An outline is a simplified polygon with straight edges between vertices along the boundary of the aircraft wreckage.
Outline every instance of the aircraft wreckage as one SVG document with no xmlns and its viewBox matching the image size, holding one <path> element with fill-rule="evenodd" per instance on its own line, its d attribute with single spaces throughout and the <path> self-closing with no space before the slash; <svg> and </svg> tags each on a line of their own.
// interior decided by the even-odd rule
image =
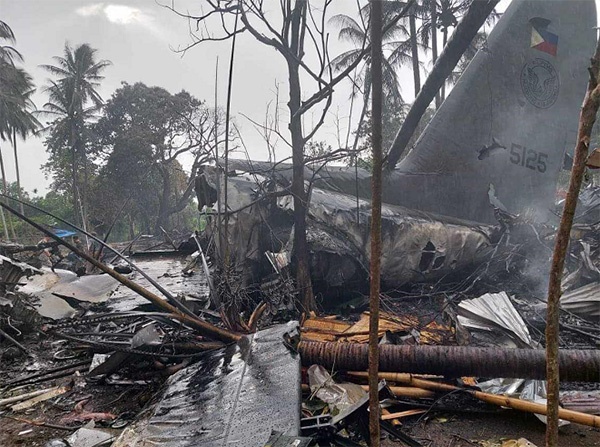
<svg viewBox="0 0 600 447">
<path fill-rule="evenodd" d="M 502 218 L 517 215 L 532 222 L 543 223 L 553 219 L 556 184 L 565 158 L 575 141 L 578 113 L 587 80 L 587 59 L 593 52 L 595 38 L 593 28 L 580 26 L 577 17 L 589 17 L 587 2 L 556 2 L 525 1 L 513 2 L 491 33 L 484 49 L 478 53 L 406 157 L 384 176 L 382 281 L 393 288 L 413 281 L 437 281 L 483 261 L 506 228 Z M 365 283 L 369 256 L 370 172 L 360 169 L 315 165 L 305 167 L 305 180 L 309 185 L 308 237 L 312 258 L 311 273 L 316 284 L 323 283 L 329 288 Z M 230 159 L 227 176 L 227 210 L 229 230 L 222 242 L 230 247 L 232 260 L 243 274 L 245 284 L 253 283 L 287 264 L 291 250 L 292 200 L 285 192 L 291 183 L 291 165 Z M 217 197 L 224 197 L 224 175 L 207 165 L 197 180 L 196 188 L 200 206 L 217 204 Z M 401 156 L 393 146 L 387 158 L 393 162 Z M 545 36 L 557 44 L 541 45 L 538 36 Z"/>
<path fill-rule="evenodd" d="M 412 281 L 433 281 L 456 273 L 483 260 L 489 255 L 499 233 L 493 226 L 444 217 L 387 204 L 382 211 L 382 239 L 385 250 L 382 257 L 382 280 L 388 286 L 397 287 Z M 271 176 L 266 163 L 252 164 L 253 168 L 241 161 L 234 161 L 230 164 L 242 174 L 228 177 L 228 205 L 231 210 L 226 242 L 230 248 L 231 261 L 244 272 L 244 282 L 248 285 L 287 265 L 291 248 L 293 225 L 293 202 L 290 195 L 284 195 L 285 171 L 292 167 L 283 167 Z M 311 270 L 314 281 L 332 288 L 366 284 L 369 260 L 370 201 L 359 198 L 358 213 L 356 197 L 316 187 L 311 190 L 308 220 L 308 239 L 312 256 Z M 203 174 L 197 179 L 196 188 L 201 205 L 209 197 L 216 197 L 217 173 L 213 167 L 205 167 Z"/>
<path fill-rule="evenodd" d="M 310 437 L 355 444 L 337 432 L 360 429 L 367 416 L 364 383 L 369 315 L 307 317 L 299 327 L 294 320 L 265 329 L 281 318 L 280 307 L 264 296 L 252 312 L 242 310 L 233 326 L 215 299 L 211 275 L 195 233 L 189 243 L 196 256 L 170 251 L 140 251 L 135 264 L 120 254 L 122 272 L 80 251 L 57 235 L 46 234 L 106 274 L 81 277 L 32 268 L 7 257 L 0 258 L 6 294 L 0 301 L 3 312 L 10 316 L 0 335 L 12 344 L 11 358 L 25 357 L 22 362 L 4 361 L 0 407 L 6 426 L 0 432 L 0 444 L 11 435 L 21 443 L 33 430 L 21 430 L 22 424 L 73 432 L 66 443 L 54 438 L 47 446 L 64 445 L 165 446 L 309 446 Z M 380 314 L 382 428 L 406 445 L 418 446 L 434 432 L 437 422 L 431 419 L 419 437 L 420 418 L 433 411 L 481 411 L 480 401 L 492 404 L 497 412 L 485 421 L 486 431 L 502 407 L 546 415 L 545 358 L 538 341 L 545 325 L 537 302 L 526 302 L 530 292 L 465 292 L 474 281 L 471 276 L 507 238 L 541 240 L 535 228 L 552 214 L 556 182 L 566 148 L 573 145 L 577 114 L 587 77 L 586 68 L 595 37 L 594 1 L 560 2 L 515 0 L 495 27 L 485 48 L 479 52 L 410 153 L 386 176 L 384 193 L 382 279 L 387 287 L 396 288 L 411 283 L 459 278 L 466 287 L 449 297 L 429 293 L 418 304 L 403 302 Z M 241 286 L 264 285 L 269 277 L 286 269 L 292 249 L 293 207 L 290 193 L 290 165 L 230 160 L 228 173 L 206 165 L 195 182 L 200 207 L 218 205 L 205 236 L 229 250 L 229 260 L 241 275 Z M 370 207 L 369 196 L 370 173 L 365 170 L 307 165 L 304 176 L 310 188 L 307 224 L 314 286 L 332 294 L 358 290 L 368 283 Z M 599 207 L 591 205 L 567 260 L 566 290 L 559 359 L 562 381 L 600 382 L 597 317 L 600 247 L 598 243 Z M 600 428 L 599 394 L 568 395 L 561 391 L 560 419 L 591 427 Z M 398 428 L 400 418 L 419 415 L 409 436 Z M 572 431 L 574 438 L 596 443 L 597 431 Z M 63 307 L 47 314 L 49 299 L 64 300 Z M 10 212 L 42 231 L 49 231 L 12 208 Z M 410 373 L 444 375 L 444 382 L 416 377 Z M 27 247 L 3 247 L 7 255 Z M 29 331 L 44 316 L 40 331 Z M 301 392 L 311 396 L 300 406 Z M 336 368 L 335 379 L 324 369 Z M 313 407 L 315 396 L 325 406 Z M 223 202 L 227 181 L 227 208 Z M 519 235 L 522 226 L 532 232 Z M 455 444 L 456 436 L 442 445 Z"/>
</svg>

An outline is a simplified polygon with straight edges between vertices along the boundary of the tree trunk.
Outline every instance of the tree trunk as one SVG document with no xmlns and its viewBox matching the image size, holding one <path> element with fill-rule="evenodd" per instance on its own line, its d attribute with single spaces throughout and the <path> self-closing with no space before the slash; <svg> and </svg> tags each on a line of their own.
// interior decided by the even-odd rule
<svg viewBox="0 0 600 447">
<path fill-rule="evenodd" d="M 559 302 L 561 294 L 561 280 L 575 212 L 586 163 L 592 129 L 595 122 L 600 104 L 600 85 L 598 84 L 600 72 L 600 43 L 599 41 L 589 69 L 590 75 L 587 93 L 581 110 L 577 143 L 574 154 L 570 181 L 559 228 L 555 243 L 549 279 L 547 309 L 546 344 L 547 366 L 547 390 L 548 408 L 546 438 L 546 447 L 558 447 L 559 382 L 558 344 L 559 328 Z"/>
<path fill-rule="evenodd" d="M 419 57 L 418 52 L 417 37 L 416 20 L 414 12 L 411 12 L 409 19 L 409 27 L 410 37 L 411 53 L 413 72 L 414 83 L 415 99 L 419 92 L 421 84 L 420 77 Z"/>
<path fill-rule="evenodd" d="M 438 57 L 437 40 L 437 4 L 436 0 L 430 0 L 430 8 L 431 30 L 431 38 L 432 60 L 434 67 Z M 439 93 L 436 93 L 435 99 L 436 111 L 439 106 L 441 102 Z"/>
<path fill-rule="evenodd" d="M 7 183 L 5 168 L 1 151 L 0 152 L 0 168 L 2 176 L 3 182 L 3 192 L 5 196 L 4 203 L 8 203 L 8 181 Z M 16 241 L 16 236 L 11 216 L 9 215 L 8 221 L 8 225 L 11 231 L 12 239 Z M 10 239 L 8 232 L 8 228 L 5 227 L 6 240 Z M 4 212 L 2 217 L 4 218 Z"/>
<path fill-rule="evenodd" d="M 154 234 L 158 235 L 161 234 L 160 227 L 167 228 L 168 224 L 168 220 L 170 215 L 169 203 L 171 194 L 171 188 L 170 175 L 168 171 L 168 167 L 162 166 L 159 169 L 163 180 L 162 191 L 159 203 L 159 208 L 158 215 L 156 223 L 154 227 Z"/>
<path fill-rule="evenodd" d="M 459 346 L 441 346 L 381 345 L 379 349 L 379 371 L 395 372 L 400 371 L 409 373 L 443 375 L 449 378 L 453 378 L 465 376 L 546 379 L 546 360 L 545 351 L 541 349 L 523 349 Z M 298 347 L 303 365 L 319 364 L 328 369 L 334 368 L 338 371 L 365 371 L 368 367 L 368 348 L 367 344 L 302 341 Z M 600 382 L 600 350 L 561 350 L 558 357 L 561 370 L 566 381 Z"/>
<path fill-rule="evenodd" d="M 23 201 L 20 179 L 20 173 L 18 157 L 17 142 L 16 136 L 16 132 L 17 131 L 13 130 L 13 147 L 15 167 L 17 187 L 17 191 L 19 200 Z M 21 214 L 25 214 L 24 211 L 24 207 L 23 203 L 20 203 L 20 210 Z"/>
<path fill-rule="evenodd" d="M 373 162 L 372 185 L 371 237 L 370 262 L 370 298 L 368 371 L 369 371 L 369 413 L 370 447 L 380 447 L 380 408 L 378 386 L 378 371 L 379 363 L 378 336 L 380 280 L 381 236 L 382 181 L 382 47 L 382 38 L 381 34 L 382 22 L 382 6 L 380 0 L 371 0 L 371 47 L 372 111 L 372 154 Z"/>
<path fill-rule="evenodd" d="M 446 82 L 444 82 L 441 87 L 440 101 L 440 105 L 445 100 L 446 90 Z M 443 32 L 443 48 L 447 47 L 446 46 L 447 42 L 448 31 L 446 27 L 444 27 Z"/>
<path fill-rule="evenodd" d="M 499 0 L 475 0 L 471 5 L 465 16 L 456 28 L 444 50 L 424 84 L 407 115 L 390 149 L 387 160 L 387 169 L 393 169 L 406 148 L 425 111 L 443 84 L 458 62 L 463 53 L 468 47 L 482 25 Z"/>
<path fill-rule="evenodd" d="M 6 197 L 7 193 L 7 184 L 2 152 L 0 148 L 0 166 L 3 184 L 3 193 Z M 4 232 L 5 238 L 7 241 L 10 240 L 8 229 L 3 207 L 1 210 L 1 216 Z M 3 201 L 5 202 L 8 200 L 4 197 Z"/>
<path fill-rule="evenodd" d="M 228 191 L 228 178 L 227 174 L 229 170 L 228 164 L 229 158 L 229 140 L 230 118 L 233 79 L 234 61 L 238 26 L 239 12 L 236 12 L 234 26 L 234 32 L 232 40 L 229 69 L 226 105 L 225 130 L 224 165 L 224 170 L 225 174 L 224 179 L 224 196 L 223 198 L 225 214 L 224 224 L 225 234 L 225 239 L 229 240 L 228 236 L 229 222 Z M 224 251 L 224 272 L 226 279 L 229 271 L 230 253 L 229 244 L 225 244 Z M 218 135 L 218 128 L 215 128 L 215 135 Z"/>
<path fill-rule="evenodd" d="M 71 152 L 72 164 L 71 168 L 72 184 L 72 193 L 73 215 L 73 223 L 78 226 L 80 222 L 79 215 L 79 206 L 77 184 L 77 165 L 76 152 L 77 154 L 76 132 L 74 126 L 71 129 Z"/>
<path fill-rule="evenodd" d="M 301 106 L 301 89 L 298 60 L 302 57 L 301 53 L 300 28 L 302 16 L 305 12 L 306 1 L 296 0 L 292 14 L 290 49 L 294 57 L 286 57 L 288 68 L 290 98 L 288 104 L 290 112 L 290 121 L 289 126 L 292 144 L 292 151 L 293 173 L 291 189 L 294 207 L 294 229 L 292 261 L 294 266 L 297 286 L 301 305 L 304 312 L 316 310 L 316 303 L 313 294 L 309 263 L 309 253 L 306 232 L 306 218 L 308 206 L 308 196 L 304 184 L 304 148 L 305 144 L 302 126 L 302 115 L 297 113 Z"/>
<path fill-rule="evenodd" d="M 129 215 L 128 213 L 129 229 L 130 240 L 134 240 L 135 236 L 135 233 L 134 220 L 130 213 Z"/>
<path fill-rule="evenodd" d="M 360 129 L 365 118 L 368 107 L 369 98 L 370 92 L 370 86 L 365 85 L 365 89 L 363 105 L 357 128 L 355 135 L 353 146 L 355 175 L 355 186 L 356 208 L 356 220 L 357 224 L 360 223 L 360 208 L 359 201 L 360 197 L 359 193 L 358 172 L 359 154 L 357 153 L 358 141 L 359 141 Z"/>
<path fill-rule="evenodd" d="M 87 162 L 87 158 L 85 152 L 81 153 L 84 174 L 84 178 L 82 183 L 81 192 L 82 223 L 82 228 L 87 231 L 88 227 L 88 220 L 87 222 L 88 214 L 88 200 L 87 196 L 88 194 L 89 172 L 89 166 Z"/>
</svg>

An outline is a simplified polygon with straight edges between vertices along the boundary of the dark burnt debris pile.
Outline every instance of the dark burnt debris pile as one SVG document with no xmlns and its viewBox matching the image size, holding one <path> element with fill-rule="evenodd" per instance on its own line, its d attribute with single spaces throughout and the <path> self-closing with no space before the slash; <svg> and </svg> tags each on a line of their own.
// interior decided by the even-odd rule
<svg viewBox="0 0 600 447">
<path fill-rule="evenodd" d="M 189 236 L 165 234 L 108 246 L 91 236 L 46 230 L 48 237 L 33 246 L 3 243 L 0 261 L 0 349 L 2 374 L 0 378 L 0 445 L 78 446 L 222 445 L 233 442 L 242 446 L 363 445 L 368 441 L 367 346 L 370 319 L 367 311 L 368 203 L 336 192 L 325 181 L 334 177 L 321 169 L 312 191 L 308 223 L 311 270 L 320 313 L 304 312 L 299 307 L 290 265 L 293 222 L 285 171 L 236 162 L 228 176 L 230 213 L 218 214 L 216 170 L 206 166 L 195 187 L 206 224 L 202 232 Z M 489 196 L 499 222 L 494 226 L 447 220 L 390 206 L 384 209 L 383 240 L 388 249 L 382 260 L 382 311 L 379 322 L 381 427 L 388 445 L 430 446 L 445 445 L 513 446 L 542 445 L 546 402 L 544 342 L 546 274 L 556 227 L 536 224 L 525 215 L 514 216 L 499 208 Z M 600 256 L 598 188 L 583 191 L 566 263 L 561 304 L 561 435 L 573 445 L 600 445 Z"/>
</svg>

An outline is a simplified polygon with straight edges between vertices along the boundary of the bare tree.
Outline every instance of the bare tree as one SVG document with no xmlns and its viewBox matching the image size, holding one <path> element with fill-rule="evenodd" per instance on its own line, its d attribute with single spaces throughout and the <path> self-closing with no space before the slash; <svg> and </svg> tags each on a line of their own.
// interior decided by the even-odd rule
<svg viewBox="0 0 600 447">
<path fill-rule="evenodd" d="M 309 199 L 304 177 L 305 155 L 305 145 L 323 125 L 332 101 L 333 88 L 352 72 L 370 50 L 370 46 L 365 40 L 361 56 L 339 73 L 333 74 L 328 48 L 329 36 L 325 29 L 329 8 L 333 0 L 319 1 L 317 5 L 312 5 L 310 0 L 280 0 L 276 8 L 270 1 L 268 8 L 262 0 L 206 0 L 204 11 L 201 15 L 180 12 L 173 6 L 164 6 L 197 25 L 190 32 L 193 42 L 179 51 L 184 52 L 201 43 L 227 40 L 240 33 L 249 33 L 258 43 L 274 48 L 286 63 L 288 78 L 288 100 L 289 120 L 288 125 L 292 150 L 293 174 L 291 189 L 294 205 L 294 233 L 292 263 L 294 267 L 297 286 L 300 291 L 301 303 L 305 311 L 315 309 L 316 305 L 312 290 L 309 268 L 309 255 L 306 233 L 306 217 Z M 318 117 L 309 128 L 304 127 L 303 119 L 308 112 Z M 412 3 L 411 1 L 388 26 L 393 26 L 406 12 Z M 235 30 L 232 24 L 238 15 L 241 24 Z M 301 80 L 309 79 L 313 89 L 309 89 Z M 303 96 L 303 92 L 313 92 Z"/>
</svg>

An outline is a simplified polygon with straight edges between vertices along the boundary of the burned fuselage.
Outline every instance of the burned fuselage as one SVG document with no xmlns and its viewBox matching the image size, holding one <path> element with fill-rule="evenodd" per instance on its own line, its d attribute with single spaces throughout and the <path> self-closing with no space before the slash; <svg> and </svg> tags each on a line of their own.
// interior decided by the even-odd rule
<svg viewBox="0 0 600 447">
<path fill-rule="evenodd" d="M 489 254 L 494 232 L 494 227 L 449 218 L 445 218 L 396 206 L 384 204 L 382 215 L 382 241 L 385 248 L 382 258 L 382 281 L 386 287 L 396 288 L 410 282 L 437 281 L 482 261 Z M 274 175 L 248 171 L 227 176 L 229 217 L 225 229 L 225 219 L 221 218 L 223 244 L 228 244 L 230 260 L 242 275 L 246 284 L 258 283 L 269 274 L 286 267 L 292 250 L 293 218 L 293 197 L 285 192 L 285 179 Z M 345 194 L 312 187 L 307 220 L 307 235 L 311 258 L 311 275 L 316 286 L 325 289 L 345 289 L 364 286 L 367 282 L 369 261 L 371 205 L 368 201 Z M 196 185 L 198 197 L 207 197 L 207 187 L 218 192 L 223 198 L 223 174 L 218 188 L 216 168 L 207 167 Z M 215 235 L 218 230 L 216 216 L 208 231 Z"/>
</svg>

